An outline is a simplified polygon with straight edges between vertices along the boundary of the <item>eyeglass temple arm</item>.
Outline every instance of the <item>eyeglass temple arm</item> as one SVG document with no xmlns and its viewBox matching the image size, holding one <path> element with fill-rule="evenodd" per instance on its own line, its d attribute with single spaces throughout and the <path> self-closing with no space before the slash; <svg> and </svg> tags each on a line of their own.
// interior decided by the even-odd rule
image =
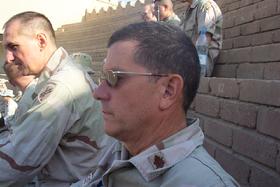
<svg viewBox="0 0 280 187">
<path fill-rule="evenodd" d="M 133 75 L 148 76 L 169 76 L 166 74 L 161 74 L 149 73 L 145 73 L 131 72 L 116 71 L 113 71 L 113 73 L 118 74 L 129 75 Z"/>
</svg>

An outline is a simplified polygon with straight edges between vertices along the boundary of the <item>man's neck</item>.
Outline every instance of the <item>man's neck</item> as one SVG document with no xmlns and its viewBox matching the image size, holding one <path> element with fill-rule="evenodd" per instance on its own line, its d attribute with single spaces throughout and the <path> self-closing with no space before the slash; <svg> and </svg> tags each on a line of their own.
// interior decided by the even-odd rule
<svg viewBox="0 0 280 187">
<path fill-rule="evenodd" d="M 167 138 L 181 130 L 186 127 L 186 117 L 184 114 L 178 115 L 173 114 L 175 115 L 168 115 L 168 117 L 162 119 L 156 123 L 155 123 L 148 129 L 140 134 L 139 133 L 139 138 L 134 139 L 131 141 L 125 141 L 124 144 L 126 148 L 129 152 L 132 155 L 136 155 L 140 153 L 150 147 L 154 145 L 160 144 L 163 140 Z"/>
</svg>

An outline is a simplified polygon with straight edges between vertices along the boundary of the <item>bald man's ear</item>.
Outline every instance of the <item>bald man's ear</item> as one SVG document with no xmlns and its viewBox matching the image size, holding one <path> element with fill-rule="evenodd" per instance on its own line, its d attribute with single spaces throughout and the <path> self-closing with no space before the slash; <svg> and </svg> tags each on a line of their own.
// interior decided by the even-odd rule
<svg viewBox="0 0 280 187">
<path fill-rule="evenodd" d="M 47 45 L 47 38 L 46 34 L 42 33 L 38 33 L 36 36 L 36 40 L 37 39 L 40 50 L 41 52 Z"/>
<path fill-rule="evenodd" d="M 168 10 L 169 6 L 168 8 L 168 5 L 163 4 L 164 9 L 167 10 Z"/>
<path fill-rule="evenodd" d="M 180 99 L 182 98 L 183 90 L 183 80 L 181 76 L 177 74 L 172 74 L 167 77 L 166 77 L 161 86 L 162 92 L 160 104 L 160 109 L 164 110 L 170 107 Z"/>
</svg>

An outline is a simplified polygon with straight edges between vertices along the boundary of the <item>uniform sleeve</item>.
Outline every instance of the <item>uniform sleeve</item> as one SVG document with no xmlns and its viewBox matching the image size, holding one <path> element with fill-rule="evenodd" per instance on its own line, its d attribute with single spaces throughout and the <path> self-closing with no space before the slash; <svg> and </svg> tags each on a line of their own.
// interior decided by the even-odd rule
<svg viewBox="0 0 280 187">
<path fill-rule="evenodd" d="M 203 28 L 201 27 L 206 27 L 207 31 L 208 32 L 214 34 L 215 30 L 216 18 L 215 11 L 210 2 L 209 1 L 205 1 L 200 5 L 198 15 L 198 31 L 199 31 Z"/>
<path fill-rule="evenodd" d="M 46 165 L 54 153 L 64 133 L 75 121 L 79 119 L 79 114 L 75 112 L 74 99 L 69 89 L 61 83 L 52 82 L 47 84 L 38 95 L 35 102 L 32 106 L 22 117 L 18 119 L 16 126 L 12 128 L 8 137 L 0 138 L 0 186 L 6 186 L 6 184 L 20 186 L 25 182 L 32 179 L 36 174 L 39 171 Z"/>
</svg>

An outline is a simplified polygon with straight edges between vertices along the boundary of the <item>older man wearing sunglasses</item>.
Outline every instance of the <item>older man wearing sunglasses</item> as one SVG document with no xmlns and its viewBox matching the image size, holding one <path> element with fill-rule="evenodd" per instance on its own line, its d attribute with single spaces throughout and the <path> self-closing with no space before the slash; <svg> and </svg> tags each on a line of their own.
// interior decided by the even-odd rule
<svg viewBox="0 0 280 187">
<path fill-rule="evenodd" d="M 104 186 L 108 187 L 141 186 L 204 186 L 238 186 L 237 182 L 228 174 L 222 168 L 206 151 L 202 145 L 204 136 L 200 128 L 198 119 L 187 120 L 186 113 L 195 95 L 199 84 L 200 70 L 197 53 L 191 41 L 180 29 L 165 23 L 146 22 L 129 25 L 114 33 L 109 40 L 107 57 L 101 73 L 95 73 L 100 79 L 100 85 L 94 90 L 94 97 L 102 102 L 103 117 L 105 121 L 104 126 L 106 133 L 118 140 L 106 152 L 98 165 L 98 169 L 92 172 L 89 176 L 79 183 L 73 184 L 73 186 Z"/>
</svg>

